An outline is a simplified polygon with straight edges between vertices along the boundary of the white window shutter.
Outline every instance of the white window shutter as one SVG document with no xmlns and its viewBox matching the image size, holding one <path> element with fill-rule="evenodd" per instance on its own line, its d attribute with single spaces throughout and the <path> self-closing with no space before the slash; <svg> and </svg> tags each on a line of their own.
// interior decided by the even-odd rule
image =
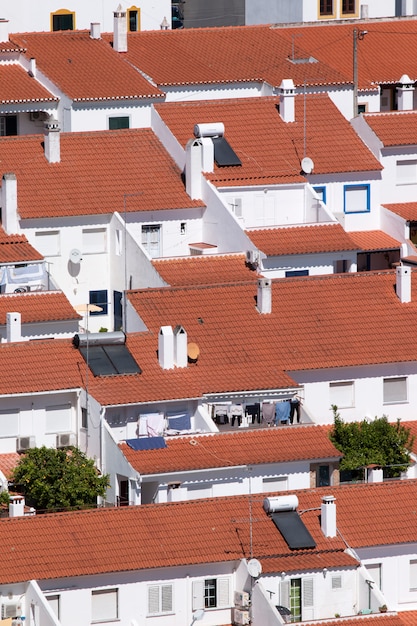
<svg viewBox="0 0 417 626">
<path fill-rule="evenodd" d="M 159 585 L 153 585 L 148 587 L 148 614 L 155 614 L 160 612 L 159 599 Z"/>
<path fill-rule="evenodd" d="M 172 585 L 162 585 L 161 590 L 161 605 L 162 612 L 172 612 L 173 608 L 173 594 Z"/>
<path fill-rule="evenodd" d="M 303 620 L 314 619 L 314 600 L 313 585 L 314 581 L 313 578 L 302 578 L 302 599 L 303 609 L 302 613 L 303 617 Z"/>
<path fill-rule="evenodd" d="M 289 580 L 283 580 L 280 584 L 280 605 L 286 607 L 286 608 L 290 608 L 290 593 Z"/>
<path fill-rule="evenodd" d="M 218 578 L 217 583 L 217 606 L 220 607 L 230 606 L 230 582 L 229 578 Z"/>
<path fill-rule="evenodd" d="M 194 581 L 192 585 L 192 606 L 193 610 L 201 609 L 205 609 L 204 594 L 204 580 L 200 580 L 198 581 Z"/>
</svg>

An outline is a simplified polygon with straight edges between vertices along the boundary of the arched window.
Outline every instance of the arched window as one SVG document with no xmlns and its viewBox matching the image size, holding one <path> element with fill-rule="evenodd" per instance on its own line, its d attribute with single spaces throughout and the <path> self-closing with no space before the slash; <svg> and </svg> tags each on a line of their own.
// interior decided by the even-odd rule
<svg viewBox="0 0 417 626">
<path fill-rule="evenodd" d="M 130 7 L 132 8 L 127 9 L 128 31 L 131 32 L 135 32 L 140 31 L 140 8 L 134 6 Z"/>
<path fill-rule="evenodd" d="M 71 30 L 75 30 L 75 13 L 65 9 L 59 9 L 59 10 L 51 14 L 51 31 Z"/>
</svg>

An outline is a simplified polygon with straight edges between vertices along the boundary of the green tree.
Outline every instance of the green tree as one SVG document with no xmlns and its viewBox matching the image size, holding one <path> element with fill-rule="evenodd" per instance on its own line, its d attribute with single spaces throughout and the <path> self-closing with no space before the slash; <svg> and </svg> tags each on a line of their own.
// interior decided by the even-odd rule
<svg viewBox="0 0 417 626">
<path fill-rule="evenodd" d="M 386 416 L 369 421 L 365 420 L 360 422 L 344 423 L 338 412 L 337 407 L 333 405 L 334 422 L 330 437 L 335 446 L 344 454 L 340 464 L 340 470 L 361 470 L 367 466 L 374 464 L 383 467 L 386 477 L 395 477 L 407 469 L 410 462 L 410 453 L 414 440 L 409 429 L 400 424 L 400 419 L 394 424 L 389 423 Z"/>
<path fill-rule="evenodd" d="M 104 495 L 109 484 L 108 475 L 100 475 L 92 459 L 87 458 L 78 448 L 70 447 L 63 449 L 53 449 L 45 447 L 29 449 L 21 458 L 13 473 L 12 480 L 16 488 L 24 494 L 28 504 L 40 510 L 54 511 L 75 508 L 84 508 L 96 505 L 97 497 Z"/>
</svg>

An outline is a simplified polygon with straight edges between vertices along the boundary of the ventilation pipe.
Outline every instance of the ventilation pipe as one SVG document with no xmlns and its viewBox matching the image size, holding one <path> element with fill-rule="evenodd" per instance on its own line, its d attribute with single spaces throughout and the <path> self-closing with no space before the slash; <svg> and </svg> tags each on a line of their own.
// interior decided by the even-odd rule
<svg viewBox="0 0 417 626">
<path fill-rule="evenodd" d="M 7 234 L 15 234 L 19 232 L 19 225 L 17 209 L 17 181 L 15 173 L 5 173 L 2 177 L 1 197 L 2 215 L 2 226 Z"/>
<path fill-rule="evenodd" d="M 406 73 L 400 79 L 398 87 L 397 85 L 398 107 L 398 111 L 409 111 L 413 110 L 413 101 L 414 83 Z"/>
<path fill-rule="evenodd" d="M 126 12 L 124 12 L 120 3 L 116 10 L 114 13 L 114 24 L 113 45 L 113 49 L 118 52 L 127 52 L 127 29 Z"/>
<path fill-rule="evenodd" d="M 9 509 L 9 517 L 15 517 L 24 516 L 25 500 L 23 496 L 10 496 Z"/>
<path fill-rule="evenodd" d="M 270 314 L 272 310 L 272 284 L 270 278 L 258 278 L 257 301 L 257 307 L 258 311 L 262 314 Z"/>
<path fill-rule="evenodd" d="M 280 99 L 280 103 L 279 108 L 280 115 L 284 122 L 289 123 L 295 121 L 295 87 L 294 83 L 292 79 L 283 79 L 279 88 Z"/>
<path fill-rule="evenodd" d="M 49 163 L 59 163 L 61 159 L 60 158 L 60 128 L 57 120 L 52 118 L 44 123 L 44 148 L 45 156 Z"/>
<path fill-rule="evenodd" d="M 21 332 L 21 314 L 18 312 L 8 312 L 6 315 L 6 338 L 8 343 L 21 341 L 22 337 Z"/>
<path fill-rule="evenodd" d="M 0 18 L 0 42 L 8 42 L 9 40 L 9 23 L 8 19 Z"/>
<path fill-rule="evenodd" d="M 158 339 L 158 357 L 159 363 L 162 369 L 174 369 L 174 336 L 173 331 L 171 326 L 162 326 L 160 329 Z"/>
<path fill-rule="evenodd" d="M 335 497 L 330 495 L 322 497 L 321 514 L 321 529 L 325 537 L 329 538 L 336 537 L 337 533 L 336 518 L 336 512 Z"/>
<path fill-rule="evenodd" d="M 186 367 L 188 362 L 187 347 L 187 334 L 184 328 L 179 324 L 174 330 L 174 361 L 176 366 L 181 368 Z"/>
<path fill-rule="evenodd" d="M 100 39 L 101 37 L 101 30 L 100 23 L 98 22 L 92 22 L 90 25 L 90 38 L 95 39 Z"/>
<path fill-rule="evenodd" d="M 411 268 L 402 264 L 396 268 L 396 293 L 401 303 L 407 303 L 411 302 Z"/>
</svg>

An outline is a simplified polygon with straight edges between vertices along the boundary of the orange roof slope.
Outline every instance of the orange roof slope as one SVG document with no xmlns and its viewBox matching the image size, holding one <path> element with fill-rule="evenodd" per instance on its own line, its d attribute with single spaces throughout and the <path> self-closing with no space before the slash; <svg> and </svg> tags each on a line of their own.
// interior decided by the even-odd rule
<svg viewBox="0 0 417 626">
<path fill-rule="evenodd" d="M 29 243 L 24 235 L 7 235 L 3 228 L 0 226 L 0 264 L 15 263 L 24 263 L 30 261 L 38 261 L 43 259 L 43 256 Z"/>
<path fill-rule="evenodd" d="M 209 435 L 166 439 L 167 448 L 144 451 L 135 451 L 127 444 L 119 444 L 129 463 L 142 475 L 178 471 L 196 470 L 238 465 L 273 463 L 330 458 L 340 458 L 341 454 L 330 441 L 327 430 L 317 426 L 302 426 L 291 429 L 268 429 L 246 432 L 220 433 Z"/>
<path fill-rule="evenodd" d="M 304 122 L 305 102 L 303 97 L 299 95 L 296 99 L 296 123 L 284 123 L 277 110 L 278 98 L 271 97 L 157 104 L 155 108 L 182 146 L 192 137 L 195 124 L 204 123 L 223 122 L 225 126 L 225 136 L 241 161 L 242 166 L 214 167 L 214 173 L 206 176 L 217 186 L 282 183 L 306 181 L 301 174 L 301 160 L 303 156 L 305 126 Z M 314 174 L 322 174 L 361 171 L 380 171 L 381 165 L 359 138 L 349 123 L 338 110 L 326 94 L 306 97 L 306 137 L 307 155 L 314 160 Z"/>
<path fill-rule="evenodd" d="M 399 249 L 402 245 L 399 241 L 388 235 L 385 232 L 376 230 L 377 231 L 361 231 L 349 232 L 350 238 L 355 242 L 357 247 L 362 250 L 371 251 L 394 249 Z"/>
<path fill-rule="evenodd" d="M 412 145 L 417 145 L 417 111 L 402 111 L 397 112 L 366 114 L 364 116 L 367 123 L 380 140 L 385 147 Z"/>
<path fill-rule="evenodd" d="M 408 202 L 406 203 L 391 203 L 383 205 L 384 207 L 408 221 L 417 221 L 417 202 Z"/>
<path fill-rule="evenodd" d="M 74 309 L 63 292 L 33 292 L 32 293 L 12 294 L 4 294 L 0 296 L 0 324 L 6 324 L 6 314 L 9 312 L 20 312 L 22 317 L 22 323 L 30 323 L 46 321 L 71 320 L 79 320 L 80 316 Z"/>
<path fill-rule="evenodd" d="M 12 472 L 18 463 L 20 456 L 17 452 L 12 453 L 8 453 L 0 454 L 0 470 L 4 475 L 6 479 L 10 479 Z"/>
<path fill-rule="evenodd" d="M 92 39 L 88 31 L 58 31 L 60 32 L 26 33 L 10 35 L 10 40 L 15 44 L 26 49 L 26 57 L 36 59 L 37 67 L 68 96 L 76 101 L 120 100 L 163 97 L 162 92 L 147 80 L 125 60 L 125 55 L 116 54 L 104 39 Z"/>
<path fill-rule="evenodd" d="M 339 224 L 332 225 L 323 225 L 274 229 L 248 230 L 246 233 L 256 247 L 268 256 L 302 254 L 330 252 L 352 250 L 356 250 L 358 246 Z"/>
<path fill-rule="evenodd" d="M 253 272 L 246 266 L 244 255 L 201 255 L 174 259 L 154 260 L 153 265 L 166 283 L 173 286 L 200 285 L 226 284 L 227 283 L 240 282 L 253 279 Z"/>
<path fill-rule="evenodd" d="M 185 191 L 180 172 L 152 131 L 147 129 L 77 133 L 61 133 L 60 163 L 49 163 L 44 155 L 43 135 L 37 135 L 0 138 L 0 148 L 3 171 L 14 172 L 17 177 L 19 213 L 22 219 L 99 214 L 110 214 L 116 211 L 153 211 L 162 209 L 188 208 L 204 205 L 200 202 L 191 200 Z M 35 186 L 34 180 L 42 182 Z"/>
<path fill-rule="evenodd" d="M 38 82 L 27 73 L 20 65 L 13 64 L 7 65 L 0 65 L 0 104 L 31 102 L 53 102 L 59 100 L 54 96 Z"/>
</svg>

